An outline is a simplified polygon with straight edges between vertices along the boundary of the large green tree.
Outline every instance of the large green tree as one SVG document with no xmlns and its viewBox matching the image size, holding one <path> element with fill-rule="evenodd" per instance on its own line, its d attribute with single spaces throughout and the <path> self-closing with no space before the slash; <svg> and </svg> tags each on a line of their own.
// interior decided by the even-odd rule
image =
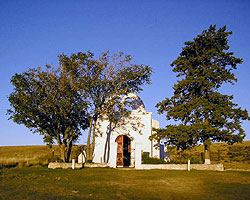
<svg viewBox="0 0 250 200">
<path fill-rule="evenodd" d="M 51 144 L 56 141 L 61 150 L 61 157 L 64 162 L 69 162 L 71 153 L 72 145 L 78 139 L 81 134 L 81 130 L 87 128 L 89 124 L 87 116 L 87 105 L 85 100 L 79 92 L 79 83 L 74 68 L 66 68 L 61 61 L 60 66 L 56 69 L 53 68 L 47 65 L 44 71 L 40 68 L 34 69 L 30 69 L 27 71 L 20 74 L 16 74 L 12 77 L 11 82 L 14 87 L 14 91 L 9 96 L 10 105 L 13 107 L 7 111 L 10 116 L 10 119 L 13 119 L 16 123 L 24 125 L 32 131 L 40 133 L 44 137 L 44 141 Z"/>
<path fill-rule="evenodd" d="M 89 93 L 90 94 L 88 99 L 89 105 L 90 121 L 90 125 L 88 138 L 87 143 L 87 159 L 92 161 L 94 154 L 94 150 L 96 133 L 96 129 L 98 120 L 105 119 L 109 120 L 110 124 L 116 124 L 117 120 L 122 116 L 128 116 L 129 113 L 124 108 L 126 102 L 122 102 L 122 97 L 126 95 L 131 92 L 138 92 L 142 90 L 142 86 L 146 84 L 150 84 L 150 78 L 152 70 L 149 66 L 143 64 L 139 65 L 135 64 L 131 56 L 123 53 L 114 54 L 110 54 L 110 52 L 104 52 L 98 60 L 98 65 L 90 70 L 88 75 L 91 87 Z M 92 134 L 92 145 L 90 145 L 90 138 Z"/>
<path fill-rule="evenodd" d="M 78 76 L 80 77 L 79 82 L 81 85 L 79 92 L 85 99 L 88 104 L 88 109 L 87 109 L 89 124 L 89 130 L 87 142 L 87 160 L 92 160 L 94 155 L 95 140 L 98 130 L 98 120 L 106 119 L 110 121 L 110 123 L 114 123 L 118 120 L 117 116 L 128 116 L 127 110 L 123 109 L 125 103 L 121 101 L 123 96 L 131 92 L 138 92 L 142 90 L 142 85 L 150 83 L 151 69 L 148 65 L 139 65 L 135 64 L 131 56 L 123 53 L 112 54 L 108 51 L 101 54 L 99 58 L 96 58 L 93 53 L 89 52 L 85 54 L 80 53 L 69 56 L 63 55 L 61 56 L 61 60 L 66 68 L 71 68 L 76 69 Z"/>
<path fill-rule="evenodd" d="M 122 96 L 132 92 L 138 92 L 142 90 L 142 85 L 150 83 L 151 67 L 144 65 L 136 65 L 133 61 L 131 56 L 121 53 L 112 55 L 107 51 L 97 58 L 89 51 L 85 53 L 80 52 L 69 56 L 63 54 L 59 56 L 59 67 L 56 69 L 50 66 L 46 66 L 46 70 L 42 72 L 41 68 L 31 69 L 26 72 L 13 75 L 11 82 L 14 87 L 14 91 L 10 94 L 9 99 L 12 109 L 7 110 L 11 120 L 19 124 L 23 124 L 34 132 L 38 132 L 44 136 L 44 141 L 52 144 L 55 140 L 61 147 L 61 156 L 64 161 L 68 162 L 70 158 L 72 144 L 78 139 L 81 134 L 81 130 L 89 128 L 89 132 L 87 144 L 87 159 L 92 161 L 94 153 L 95 139 L 97 127 L 97 120 L 106 119 L 113 123 L 117 122 L 118 116 L 128 116 L 128 112 L 124 107 L 125 102 L 122 102 Z M 90 144 L 92 135 L 92 145 Z"/>
<path fill-rule="evenodd" d="M 235 83 L 237 80 L 232 70 L 236 69 L 238 64 L 242 63 L 242 59 L 234 56 L 234 53 L 229 51 L 228 41 L 228 37 L 233 32 L 227 32 L 225 26 L 217 30 L 216 25 L 211 25 L 208 30 L 205 30 L 191 41 L 185 42 L 185 46 L 176 60 L 171 64 L 173 71 L 177 73 L 177 77 L 183 77 L 173 86 L 174 94 L 171 98 L 167 98 L 157 104 L 159 113 L 166 113 L 167 120 L 172 119 L 179 122 L 175 125 L 168 125 L 165 129 L 160 129 L 151 137 L 158 140 L 167 139 L 167 144 L 174 145 L 184 150 L 200 143 L 204 143 L 206 157 L 209 161 L 209 146 L 212 141 L 225 142 L 232 144 L 236 142 L 241 142 L 245 136 L 244 130 L 242 129 L 241 120 L 249 120 L 248 111 L 240 108 L 237 104 L 232 102 L 234 96 L 230 95 L 221 94 L 218 89 L 225 83 Z"/>
</svg>

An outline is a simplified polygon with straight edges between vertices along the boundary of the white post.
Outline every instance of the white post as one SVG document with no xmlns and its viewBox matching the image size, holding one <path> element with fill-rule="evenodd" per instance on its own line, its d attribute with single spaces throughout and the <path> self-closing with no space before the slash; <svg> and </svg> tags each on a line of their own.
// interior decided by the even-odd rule
<svg viewBox="0 0 250 200">
<path fill-rule="evenodd" d="M 190 160 L 188 158 L 188 161 L 187 170 L 190 171 Z"/>
<path fill-rule="evenodd" d="M 115 142 L 116 143 L 111 143 L 110 148 L 110 167 L 115 168 L 116 168 L 116 164 L 117 154 L 117 143 Z"/>
<path fill-rule="evenodd" d="M 142 169 L 141 160 L 142 159 L 141 154 L 141 145 L 140 144 L 136 144 L 135 147 L 135 168 L 138 169 Z"/>
<path fill-rule="evenodd" d="M 75 159 L 72 159 L 72 169 L 75 169 Z"/>
</svg>

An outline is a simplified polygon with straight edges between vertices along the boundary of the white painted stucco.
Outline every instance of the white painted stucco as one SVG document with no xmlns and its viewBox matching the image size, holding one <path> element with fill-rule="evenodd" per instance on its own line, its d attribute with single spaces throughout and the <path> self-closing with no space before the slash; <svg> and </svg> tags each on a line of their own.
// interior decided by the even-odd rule
<svg viewBox="0 0 250 200">
<path fill-rule="evenodd" d="M 146 112 L 144 105 L 141 99 L 135 94 L 132 93 L 124 98 L 130 98 L 133 104 L 132 107 L 133 109 L 129 118 L 123 119 L 117 125 L 109 134 L 109 122 L 106 120 L 99 121 L 99 131 L 96 137 L 95 145 L 95 149 L 93 162 L 98 163 L 108 163 L 110 167 L 116 167 L 117 146 L 116 139 L 119 135 L 125 135 L 129 137 L 131 141 L 131 154 L 130 167 L 134 167 L 137 162 L 135 162 L 136 153 L 136 146 L 140 148 L 142 152 L 148 152 L 150 157 L 155 157 L 159 158 L 160 154 L 159 149 L 154 147 L 154 142 L 150 141 L 149 137 L 152 133 L 152 128 L 160 128 L 160 123 L 156 120 L 152 119 L 152 112 Z"/>
</svg>

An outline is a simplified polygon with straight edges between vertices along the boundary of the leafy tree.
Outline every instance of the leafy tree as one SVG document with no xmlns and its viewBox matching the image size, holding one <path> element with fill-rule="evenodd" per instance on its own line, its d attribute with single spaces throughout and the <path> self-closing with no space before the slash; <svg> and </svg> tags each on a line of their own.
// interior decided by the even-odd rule
<svg viewBox="0 0 250 200">
<path fill-rule="evenodd" d="M 232 70 L 237 68 L 237 64 L 242 63 L 242 59 L 234 57 L 234 53 L 229 51 L 228 41 L 228 37 L 233 32 L 226 32 L 226 26 L 216 29 L 216 25 L 211 25 L 208 30 L 205 30 L 192 41 L 185 42 L 185 46 L 176 60 L 171 64 L 174 72 L 178 73 L 176 77 L 184 77 L 173 86 L 174 94 L 171 98 L 167 98 L 156 105 L 160 114 L 166 112 L 167 121 L 171 119 L 180 122 L 176 125 L 169 125 L 164 129 L 160 129 L 151 137 L 160 140 L 166 138 L 169 145 L 174 145 L 183 150 L 203 142 L 205 149 L 206 158 L 209 159 L 209 146 L 212 141 L 225 142 L 232 144 L 236 142 L 241 142 L 245 136 L 244 131 L 241 126 L 241 120 L 250 120 L 247 110 L 243 110 L 236 104 L 232 102 L 233 96 L 221 94 L 218 89 L 225 83 L 233 83 L 237 81 Z"/>
<path fill-rule="evenodd" d="M 134 64 L 130 55 L 125 55 L 122 53 L 112 55 L 108 52 L 103 53 L 97 60 L 92 52 L 88 51 L 87 53 L 80 52 L 71 56 L 59 55 L 60 66 L 56 69 L 47 65 L 44 72 L 41 68 L 31 69 L 21 74 L 15 74 L 12 78 L 11 82 L 14 86 L 14 92 L 10 94 L 9 99 L 10 103 L 13 108 L 8 110 L 11 119 L 18 124 L 23 124 L 34 132 L 38 132 L 44 136 L 44 142 L 50 144 L 56 141 L 61 147 L 61 156 L 64 161 L 68 162 L 70 158 L 72 144 L 80 137 L 81 131 L 89 127 L 89 132 L 87 146 L 87 156 L 88 160 L 92 160 L 94 151 L 97 121 L 103 118 L 107 119 L 112 123 L 117 123 L 118 115 L 127 117 L 129 113 L 124 109 L 124 102 L 121 102 L 122 96 L 132 92 L 138 92 L 142 90 L 141 85 L 150 83 L 151 68 L 148 66 Z M 90 139 L 92 134 L 92 143 L 90 146 Z"/>
<path fill-rule="evenodd" d="M 89 98 L 91 112 L 89 133 L 87 145 L 87 156 L 89 160 L 93 160 L 96 133 L 96 129 L 97 121 L 101 119 L 101 118 L 109 120 L 110 124 L 116 124 L 121 116 L 128 116 L 129 114 L 126 109 L 123 109 L 125 102 L 121 102 L 122 100 L 122 96 L 126 95 L 131 92 L 138 92 L 142 90 L 141 86 L 150 83 L 151 69 L 149 66 L 143 65 L 135 65 L 130 55 L 126 55 L 122 53 L 112 55 L 108 52 L 104 52 L 100 57 L 98 67 L 93 69 L 90 73 L 89 77 L 91 78 L 91 90 Z M 92 133 L 92 144 L 90 150 L 90 136 Z"/>
<path fill-rule="evenodd" d="M 98 59 L 95 58 L 93 53 L 89 52 L 86 54 L 73 54 L 69 57 L 65 55 L 61 56 L 62 61 L 67 68 L 71 68 L 71 66 L 78 66 L 78 73 L 81 78 L 80 81 L 82 86 L 81 93 L 85 98 L 88 103 L 88 110 L 87 108 L 89 123 L 89 130 L 86 149 L 87 153 L 87 160 L 92 160 L 94 155 L 95 138 L 98 131 L 98 120 L 106 119 L 115 124 L 119 120 L 117 116 L 128 116 L 127 110 L 123 109 L 125 103 L 121 101 L 123 96 L 131 92 L 138 92 L 142 90 L 141 86 L 150 83 L 151 69 L 149 66 L 143 65 L 136 65 L 133 61 L 131 56 L 123 53 L 112 54 L 108 51 L 102 54 Z M 91 136 L 92 138 L 92 144 L 91 141 Z"/>
<path fill-rule="evenodd" d="M 30 69 L 27 71 L 20 74 L 16 74 L 12 77 L 11 82 L 14 87 L 14 91 L 9 95 L 9 99 L 12 109 L 7 110 L 9 115 L 11 120 L 12 118 L 16 123 L 25 125 L 28 128 L 35 133 L 40 133 L 44 138 L 44 142 L 51 144 L 56 141 L 60 147 L 61 151 L 61 157 L 64 162 L 69 162 L 71 153 L 72 145 L 78 139 L 81 134 L 81 130 L 87 128 L 89 124 L 86 111 L 87 107 L 85 100 L 79 92 L 80 85 L 73 66 L 70 68 L 66 68 L 62 61 L 57 69 L 53 69 L 51 66 L 47 65 L 45 71 L 42 71 L 41 68 L 34 69 Z"/>
</svg>

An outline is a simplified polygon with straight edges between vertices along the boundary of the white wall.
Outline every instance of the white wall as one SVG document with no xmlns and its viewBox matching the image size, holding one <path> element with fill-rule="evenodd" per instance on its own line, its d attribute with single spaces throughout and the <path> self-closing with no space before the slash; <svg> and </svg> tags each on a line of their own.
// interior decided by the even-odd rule
<svg viewBox="0 0 250 200">
<path fill-rule="evenodd" d="M 107 151 L 109 147 L 112 151 L 111 145 L 115 145 L 116 138 L 120 135 L 127 135 L 131 140 L 131 160 L 132 166 L 134 165 L 135 153 L 135 149 L 136 145 L 140 145 L 141 150 L 144 152 L 149 152 L 151 157 L 159 157 L 160 153 L 159 154 L 159 150 L 152 146 L 156 143 L 148 140 L 152 133 L 152 127 L 159 128 L 160 126 L 158 121 L 152 119 L 152 112 L 146 112 L 145 108 L 142 101 L 138 96 L 134 94 L 130 94 L 129 97 L 133 98 L 136 104 L 135 106 L 137 109 L 132 111 L 130 117 L 121 119 L 117 125 L 112 131 L 110 137 L 110 142 L 106 149 Z M 93 162 L 100 163 L 104 162 L 104 154 L 105 144 L 107 140 L 107 136 L 109 124 L 108 120 L 99 121 L 100 126 L 99 127 L 99 132 L 96 137 L 96 142 L 95 147 L 94 158 Z M 109 161 L 116 159 L 116 153 L 111 151 L 110 152 L 109 156 Z"/>
</svg>

